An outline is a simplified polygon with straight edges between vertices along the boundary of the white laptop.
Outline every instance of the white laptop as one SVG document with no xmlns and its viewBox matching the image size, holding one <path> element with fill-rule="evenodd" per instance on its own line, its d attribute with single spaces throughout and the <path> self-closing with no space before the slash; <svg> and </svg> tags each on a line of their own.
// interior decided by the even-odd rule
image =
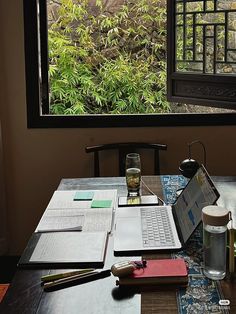
<svg viewBox="0 0 236 314">
<path fill-rule="evenodd" d="M 114 253 L 125 253 L 137 251 L 168 250 L 179 249 L 185 244 L 201 221 L 201 213 L 203 207 L 214 204 L 220 196 L 215 186 L 202 164 L 195 175 L 188 183 L 173 205 L 157 206 L 153 206 L 121 207 L 116 210 L 114 238 Z"/>
</svg>

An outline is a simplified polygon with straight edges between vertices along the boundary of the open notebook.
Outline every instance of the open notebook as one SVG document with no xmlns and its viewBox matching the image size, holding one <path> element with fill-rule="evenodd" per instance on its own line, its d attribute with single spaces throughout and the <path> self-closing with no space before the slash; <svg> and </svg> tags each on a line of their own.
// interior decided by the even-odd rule
<svg viewBox="0 0 236 314">
<path fill-rule="evenodd" d="M 35 232 L 64 231 L 85 231 L 87 232 L 104 231 L 110 232 L 112 227 L 113 210 L 116 205 L 117 194 L 117 190 L 68 190 L 64 191 L 60 190 L 56 190 L 53 195 L 35 231 Z"/>
<path fill-rule="evenodd" d="M 201 216 L 202 208 L 208 205 L 215 203 L 219 197 L 219 193 L 209 176 L 204 166 L 201 166 L 193 177 L 188 183 L 176 201 L 172 206 L 168 205 L 165 206 L 125 207 L 117 209 L 116 214 L 114 242 L 114 251 L 118 253 L 121 252 L 126 252 L 154 250 L 161 250 L 180 249 L 187 241 L 201 221 Z"/>
</svg>

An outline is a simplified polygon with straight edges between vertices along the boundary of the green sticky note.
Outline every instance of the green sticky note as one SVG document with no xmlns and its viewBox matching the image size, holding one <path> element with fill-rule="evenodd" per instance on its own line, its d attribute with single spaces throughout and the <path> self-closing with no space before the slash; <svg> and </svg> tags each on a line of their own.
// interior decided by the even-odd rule
<svg viewBox="0 0 236 314">
<path fill-rule="evenodd" d="M 112 203 L 112 200 L 93 200 L 91 206 L 91 208 L 110 208 Z"/>
<path fill-rule="evenodd" d="M 74 196 L 74 201 L 87 200 L 88 200 L 88 201 L 93 199 L 94 193 L 94 191 L 77 191 Z"/>
</svg>

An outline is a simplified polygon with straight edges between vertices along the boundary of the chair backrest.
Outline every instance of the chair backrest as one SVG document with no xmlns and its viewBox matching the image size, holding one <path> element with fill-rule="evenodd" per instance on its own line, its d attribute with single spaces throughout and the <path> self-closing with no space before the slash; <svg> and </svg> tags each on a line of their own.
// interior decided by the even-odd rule
<svg viewBox="0 0 236 314">
<path fill-rule="evenodd" d="M 165 144 L 146 143 L 132 142 L 128 142 L 124 143 L 116 143 L 104 144 L 87 147 L 85 149 L 86 153 L 94 153 L 94 176 L 99 178 L 100 174 L 100 166 L 99 153 L 100 151 L 109 150 L 118 150 L 119 158 L 119 176 L 125 176 L 125 158 L 127 153 L 140 151 L 138 150 L 142 149 L 146 149 L 153 150 L 154 152 L 154 174 L 159 176 L 160 172 L 160 161 L 159 154 L 160 150 L 167 150 L 167 145 Z"/>
</svg>

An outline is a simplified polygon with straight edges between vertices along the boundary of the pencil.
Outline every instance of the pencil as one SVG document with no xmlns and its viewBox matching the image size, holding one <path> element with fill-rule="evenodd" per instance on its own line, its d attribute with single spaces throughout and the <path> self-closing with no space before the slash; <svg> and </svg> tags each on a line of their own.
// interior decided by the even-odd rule
<svg viewBox="0 0 236 314">
<path fill-rule="evenodd" d="M 84 282 L 84 280 L 88 279 L 89 280 L 97 279 L 105 277 L 109 275 L 110 275 L 110 270 L 98 271 L 94 270 L 96 271 L 93 271 L 65 278 L 60 279 L 50 282 L 45 282 L 43 286 L 44 290 L 48 290 L 53 289 L 59 287 L 64 287 L 70 285 L 76 284 Z"/>
<path fill-rule="evenodd" d="M 83 269 L 75 271 L 68 272 L 64 273 L 53 274 L 42 276 L 41 279 L 43 282 L 47 282 L 69 277 L 76 275 L 78 275 L 90 272 L 96 270 L 93 268 L 86 268 L 88 269 Z"/>
</svg>

